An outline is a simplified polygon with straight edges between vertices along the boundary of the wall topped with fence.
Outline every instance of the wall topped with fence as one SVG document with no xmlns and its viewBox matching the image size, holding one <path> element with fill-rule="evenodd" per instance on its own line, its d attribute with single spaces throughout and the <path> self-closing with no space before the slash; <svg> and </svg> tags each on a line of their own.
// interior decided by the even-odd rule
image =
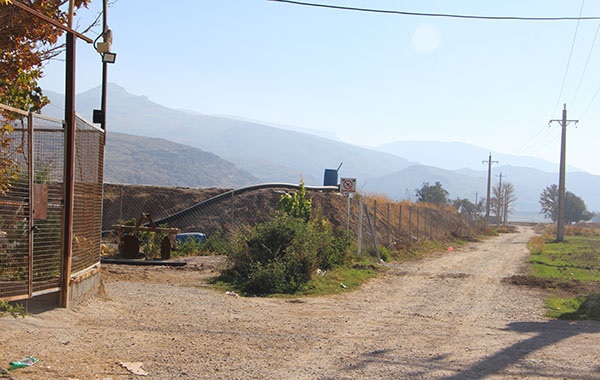
<svg viewBox="0 0 600 380">
<path fill-rule="evenodd" d="M 155 224 L 179 229 L 183 232 L 202 232 L 209 236 L 216 234 L 228 240 L 236 231 L 269 220 L 276 213 L 277 205 L 283 193 L 296 191 L 298 185 L 282 184 L 266 184 L 235 190 L 172 188 L 149 186 L 105 185 L 104 219 L 103 228 L 108 231 L 121 221 L 136 218 L 145 213 L 151 214 Z M 320 188 L 307 186 L 307 196 L 312 199 L 313 215 L 323 215 L 337 228 L 345 229 L 358 244 L 357 249 L 359 253 L 378 254 L 381 246 L 396 250 L 408 249 L 411 245 L 426 240 L 469 239 L 477 235 L 483 226 L 476 216 L 458 212 L 453 208 L 440 208 L 424 203 L 394 202 L 382 197 L 366 195 L 349 198 L 339 193 L 336 187 Z"/>
<path fill-rule="evenodd" d="M 4 142 L 2 158 L 7 170 L 1 173 L 2 183 L 7 184 L 0 192 L 0 298 L 7 300 L 26 300 L 36 296 L 51 293 L 60 293 L 64 286 L 64 244 L 72 244 L 72 253 L 69 264 L 72 279 L 97 267 L 100 261 L 100 244 L 104 143 L 104 132 L 82 118 L 76 117 L 74 167 L 73 242 L 65 242 L 63 238 L 64 223 L 65 175 L 65 129 L 63 121 L 0 105 L 0 125 L 2 129 Z"/>
</svg>

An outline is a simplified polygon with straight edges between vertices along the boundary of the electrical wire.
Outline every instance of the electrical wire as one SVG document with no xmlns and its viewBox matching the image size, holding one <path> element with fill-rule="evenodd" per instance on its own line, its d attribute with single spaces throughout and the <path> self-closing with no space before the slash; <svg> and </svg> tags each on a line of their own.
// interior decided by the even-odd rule
<svg viewBox="0 0 600 380">
<path fill-rule="evenodd" d="M 287 0 L 267 0 L 273 2 L 286 3 L 296 5 L 325 8 L 353 11 L 377 13 L 393 14 L 409 16 L 434 17 L 467 19 L 486 20 L 501 20 L 524 21 L 570 21 L 593 20 L 600 20 L 600 16 L 592 16 L 580 17 L 531 17 L 509 16 L 491 16 L 469 15 L 460 14 L 438 13 L 431 13 L 413 12 L 390 10 L 352 7 L 315 3 Z"/>
<path fill-rule="evenodd" d="M 543 141 L 548 135 L 551 132 L 548 127 L 543 127 L 536 132 L 533 136 L 520 146 L 504 156 L 513 156 L 519 154 L 524 154 L 541 141 Z M 543 136 L 539 137 L 542 132 L 546 132 Z"/>
<path fill-rule="evenodd" d="M 567 64 L 563 78 L 562 83 L 559 94 L 554 110 L 552 114 L 554 116 L 558 109 L 564 89 L 570 66 L 571 61 L 573 54 L 574 48 L 578 33 L 580 23 L 578 19 L 572 42 Z M 584 8 L 585 0 L 582 0 L 579 16 L 581 17 Z"/>
<path fill-rule="evenodd" d="M 503 154 L 497 158 L 505 163 L 507 159 L 510 162 L 517 161 L 519 156 L 529 156 L 546 146 L 554 140 L 559 137 L 556 130 L 548 127 L 545 127 L 537 131 L 535 135 L 523 144 L 509 153 Z"/>
<path fill-rule="evenodd" d="M 575 100 L 577 96 L 584 77 L 586 73 L 591 56 L 594 49 L 595 45 L 600 29 L 600 22 L 599 22 L 589 51 L 587 57 L 582 74 L 579 81 L 574 95 L 570 104 L 571 104 L 571 108 L 574 106 Z"/>
<path fill-rule="evenodd" d="M 596 98 L 600 92 L 600 88 L 599 86 L 595 93 L 590 102 L 583 113 L 582 114 L 579 119 L 582 119 L 587 113 L 593 104 Z"/>
</svg>

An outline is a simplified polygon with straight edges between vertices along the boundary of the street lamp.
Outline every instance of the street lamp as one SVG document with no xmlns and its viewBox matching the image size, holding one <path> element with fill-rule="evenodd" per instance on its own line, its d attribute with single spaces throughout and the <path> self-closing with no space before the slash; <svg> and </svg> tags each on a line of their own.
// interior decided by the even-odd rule
<svg viewBox="0 0 600 380">
<path fill-rule="evenodd" d="M 111 64 L 115 63 L 116 57 L 116 53 L 110 51 L 112 42 L 112 31 L 108 28 L 106 12 L 107 12 L 107 0 L 103 0 L 103 32 L 98 36 L 94 42 L 94 46 L 99 54 L 100 53 L 102 57 L 102 83 L 101 106 L 101 110 L 93 110 L 93 122 L 100 124 L 102 129 L 105 130 L 106 124 L 106 107 L 107 85 L 107 63 Z M 97 42 L 100 37 L 104 38 L 102 42 Z"/>
</svg>

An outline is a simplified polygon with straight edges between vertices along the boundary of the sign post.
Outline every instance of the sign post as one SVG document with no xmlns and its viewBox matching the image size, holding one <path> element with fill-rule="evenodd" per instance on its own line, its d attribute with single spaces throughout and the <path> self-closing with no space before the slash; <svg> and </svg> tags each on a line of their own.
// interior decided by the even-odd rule
<svg viewBox="0 0 600 380">
<path fill-rule="evenodd" d="M 340 191 L 343 195 L 347 196 L 352 193 L 356 193 L 356 178 L 341 178 L 340 181 Z"/>
<path fill-rule="evenodd" d="M 348 239 L 350 236 L 350 201 L 351 195 L 356 192 L 356 178 L 340 178 L 340 191 L 347 199 L 347 229 Z"/>
</svg>

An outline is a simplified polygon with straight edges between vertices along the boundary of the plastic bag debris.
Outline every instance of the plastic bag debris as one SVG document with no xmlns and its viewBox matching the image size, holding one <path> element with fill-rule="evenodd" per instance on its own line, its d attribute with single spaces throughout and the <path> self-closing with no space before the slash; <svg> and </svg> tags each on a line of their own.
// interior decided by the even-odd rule
<svg viewBox="0 0 600 380">
<path fill-rule="evenodd" d="M 142 369 L 143 363 L 141 362 L 119 362 L 119 365 L 126 369 L 133 374 L 141 376 L 146 376 L 149 374 Z"/>
<path fill-rule="evenodd" d="M 10 362 L 10 365 L 9 370 L 11 370 L 19 368 L 29 367 L 33 365 L 39 361 L 38 359 L 32 356 L 27 356 L 26 358 L 20 361 L 16 361 Z"/>
</svg>

